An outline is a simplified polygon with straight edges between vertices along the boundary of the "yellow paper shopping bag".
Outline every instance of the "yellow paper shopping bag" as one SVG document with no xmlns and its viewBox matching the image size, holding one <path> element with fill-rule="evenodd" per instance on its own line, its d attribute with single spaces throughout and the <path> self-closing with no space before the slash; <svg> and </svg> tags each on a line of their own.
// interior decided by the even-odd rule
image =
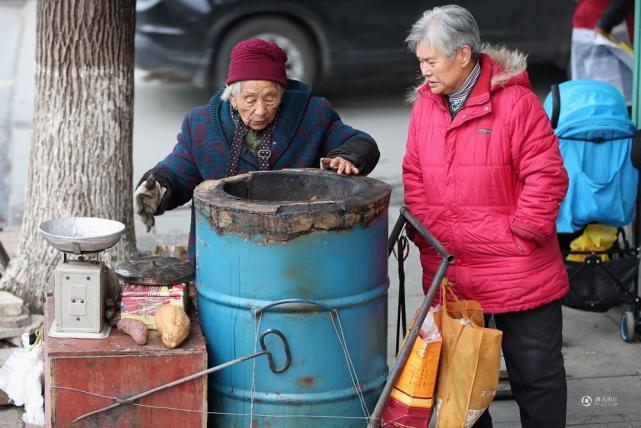
<svg viewBox="0 0 641 428">
<path fill-rule="evenodd" d="M 445 280 L 441 288 L 442 306 L 438 316 L 442 338 L 441 358 L 438 372 L 436 413 L 437 417 L 437 428 L 447 428 L 472 427 L 494 398 L 499 379 L 502 332 L 496 329 L 484 328 L 482 309 L 478 302 L 469 300 L 458 300 Z M 452 301 L 447 300 L 451 295 Z"/>
</svg>

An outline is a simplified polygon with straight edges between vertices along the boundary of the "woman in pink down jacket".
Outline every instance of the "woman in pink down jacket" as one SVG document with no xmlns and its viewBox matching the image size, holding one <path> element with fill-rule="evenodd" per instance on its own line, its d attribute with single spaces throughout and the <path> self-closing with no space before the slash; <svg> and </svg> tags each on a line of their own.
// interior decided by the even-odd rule
<svg viewBox="0 0 641 428">
<path fill-rule="evenodd" d="M 457 259 L 446 274 L 459 297 L 480 301 L 488 321 L 492 315 L 498 329 L 503 330 L 503 352 L 513 392 L 519 405 L 522 427 L 563 427 L 565 423 L 567 393 L 562 353 L 562 318 L 560 298 L 568 291 L 568 279 L 556 238 L 555 221 L 568 184 L 556 138 L 540 102 L 532 90 L 527 76 L 525 56 L 514 51 L 481 47 L 477 23 L 468 10 L 450 5 L 427 10 L 413 26 L 406 42 L 417 57 L 425 81 L 416 91 L 403 167 L 406 206 L 444 245 Z M 441 260 L 426 242 L 410 231 L 411 237 L 420 249 L 424 291 L 429 285 Z M 487 411 L 474 426 L 481 427 L 492 426 L 490 415 Z"/>
</svg>

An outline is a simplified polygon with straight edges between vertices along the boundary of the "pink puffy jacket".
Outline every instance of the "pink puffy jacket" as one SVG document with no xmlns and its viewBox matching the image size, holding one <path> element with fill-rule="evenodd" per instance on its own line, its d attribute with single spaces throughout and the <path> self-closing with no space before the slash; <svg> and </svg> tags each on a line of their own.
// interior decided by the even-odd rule
<svg viewBox="0 0 641 428">
<path fill-rule="evenodd" d="M 486 313 L 501 313 L 531 309 L 562 297 L 568 291 L 568 279 L 556 238 L 555 221 L 568 184 L 567 174 L 563 166 L 557 140 L 539 100 L 532 90 L 526 71 L 525 57 L 519 53 L 503 49 L 481 54 L 481 76 L 462 109 L 452 120 L 444 96 L 432 94 L 428 86 L 419 87 L 410 122 L 406 152 L 403 163 L 403 176 L 406 206 L 457 259 L 446 274 L 460 298 L 478 300 Z M 419 235 L 409 233 L 420 249 L 424 291 L 429 287 L 441 259 Z"/>
</svg>

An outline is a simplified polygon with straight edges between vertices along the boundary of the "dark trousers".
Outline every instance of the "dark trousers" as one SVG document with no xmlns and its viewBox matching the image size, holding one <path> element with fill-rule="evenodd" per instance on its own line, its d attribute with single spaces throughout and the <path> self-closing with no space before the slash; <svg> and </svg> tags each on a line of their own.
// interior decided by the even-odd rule
<svg viewBox="0 0 641 428">
<path fill-rule="evenodd" d="M 566 421 L 567 389 L 563 357 L 561 352 L 562 344 L 562 316 L 560 299 L 532 310 L 493 315 L 496 327 L 503 332 L 502 348 L 512 391 L 520 410 L 521 425 L 525 428 L 558 428 L 565 427 Z M 491 415 L 486 410 L 473 427 L 487 428 L 492 427 Z M 491 316 L 486 316 L 487 322 Z"/>
</svg>

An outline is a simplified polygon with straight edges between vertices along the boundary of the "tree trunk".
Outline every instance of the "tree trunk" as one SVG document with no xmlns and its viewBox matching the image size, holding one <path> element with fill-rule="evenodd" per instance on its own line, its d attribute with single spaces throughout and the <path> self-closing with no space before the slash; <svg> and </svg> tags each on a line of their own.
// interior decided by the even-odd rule
<svg viewBox="0 0 641 428">
<path fill-rule="evenodd" d="M 116 220 L 126 224 L 126 232 L 118 245 L 102 258 L 112 262 L 132 255 L 135 251 L 132 204 L 132 145 L 135 0 L 37 0 L 37 58 L 35 110 L 24 217 L 17 252 L 0 284 L 0 288 L 11 292 L 24 299 L 32 310 L 41 310 L 46 296 L 53 291 L 53 270 L 62 255 L 47 244 L 37 231 L 40 223 L 49 219 L 72 216 L 93 216 Z"/>
</svg>

